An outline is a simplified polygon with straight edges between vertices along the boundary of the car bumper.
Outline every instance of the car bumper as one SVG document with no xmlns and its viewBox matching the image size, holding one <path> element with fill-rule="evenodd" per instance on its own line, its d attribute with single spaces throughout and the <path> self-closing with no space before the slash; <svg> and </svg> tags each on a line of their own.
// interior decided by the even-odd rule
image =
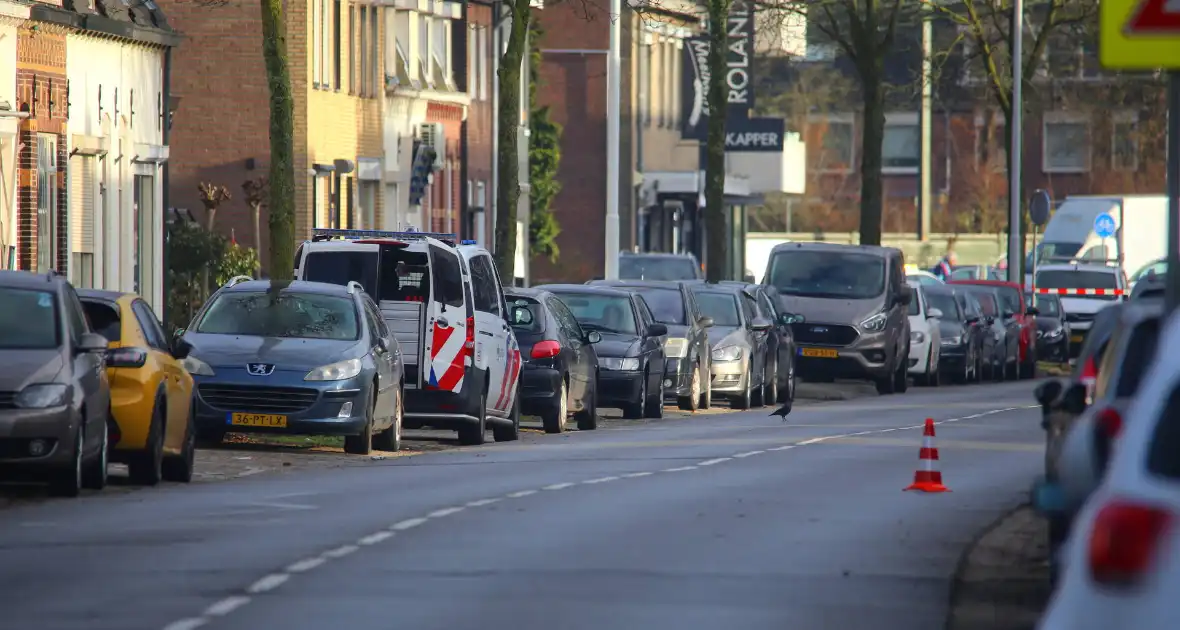
<svg viewBox="0 0 1180 630">
<path fill-rule="evenodd" d="M 72 465 L 74 454 L 72 448 L 80 425 L 72 408 L 67 406 L 45 409 L 16 409 L 0 411 L 0 469 L 7 471 L 21 469 L 33 470 L 58 468 Z M 30 450 L 36 440 L 44 449 L 40 455 L 34 456 Z"/>
<path fill-rule="evenodd" d="M 280 434 L 359 435 L 366 424 L 365 407 L 372 383 L 365 381 L 363 376 L 343 381 L 317 383 L 300 380 L 298 385 L 280 380 L 267 381 L 260 378 L 257 385 L 241 381 L 195 376 L 194 421 L 199 431 Z M 260 426 L 234 424 L 234 413 L 274 417 Z"/>
<path fill-rule="evenodd" d="M 748 387 L 750 376 L 747 362 L 743 360 L 727 361 L 720 361 L 714 360 L 711 367 L 711 392 L 720 394 L 733 393 L 744 393 Z"/>
<path fill-rule="evenodd" d="M 931 348 L 929 340 L 918 344 L 911 343 L 910 352 L 908 359 L 908 372 L 912 374 L 924 374 L 927 370 L 929 361 L 931 354 Z"/>
<path fill-rule="evenodd" d="M 959 345 L 955 346 L 940 346 L 940 369 L 947 370 L 952 370 L 963 367 L 968 358 L 969 348 L 967 345 Z"/>
<path fill-rule="evenodd" d="M 831 347 L 800 344 L 796 351 L 797 372 L 805 377 L 823 377 L 873 380 L 887 377 L 891 374 L 895 365 L 889 352 L 888 341 L 883 333 L 867 334 L 862 332 L 860 338 L 849 346 Z M 834 350 L 837 356 L 808 356 L 818 353 L 829 353 Z"/>
<path fill-rule="evenodd" d="M 1040 339 L 1037 343 L 1037 355 L 1039 360 L 1058 362 L 1066 362 L 1070 357 L 1070 344 L 1067 336 L 1063 336 L 1052 340 Z"/>
<path fill-rule="evenodd" d="M 527 415 L 537 415 L 545 411 L 553 410 L 559 403 L 558 398 L 561 385 L 561 375 L 559 371 L 553 368 L 528 366 L 527 364 L 521 369 L 520 379 L 521 412 Z"/>
<path fill-rule="evenodd" d="M 597 384 L 597 404 L 608 407 L 620 404 L 634 404 L 640 402 L 640 396 L 643 389 L 643 383 L 644 373 L 637 371 L 626 371 L 608 370 L 602 369 L 599 373 Z"/>
<path fill-rule="evenodd" d="M 691 394 L 692 372 L 694 365 L 688 358 L 669 358 L 665 360 L 664 378 L 664 384 L 665 398 L 674 398 Z"/>
</svg>

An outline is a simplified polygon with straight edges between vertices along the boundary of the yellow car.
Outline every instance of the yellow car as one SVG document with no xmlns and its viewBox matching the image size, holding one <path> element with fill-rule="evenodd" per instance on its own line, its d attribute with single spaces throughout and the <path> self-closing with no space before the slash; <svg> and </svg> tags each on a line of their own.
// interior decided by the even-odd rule
<svg viewBox="0 0 1180 630">
<path fill-rule="evenodd" d="M 171 348 L 160 322 L 148 304 L 136 294 L 86 289 L 81 289 L 78 294 L 92 329 L 108 339 L 106 366 L 111 392 L 110 461 L 128 464 L 131 481 L 143 485 L 156 485 L 162 480 L 190 482 L 193 474 L 195 449 L 194 423 L 191 416 L 193 379 L 181 364 L 188 347 Z"/>
</svg>

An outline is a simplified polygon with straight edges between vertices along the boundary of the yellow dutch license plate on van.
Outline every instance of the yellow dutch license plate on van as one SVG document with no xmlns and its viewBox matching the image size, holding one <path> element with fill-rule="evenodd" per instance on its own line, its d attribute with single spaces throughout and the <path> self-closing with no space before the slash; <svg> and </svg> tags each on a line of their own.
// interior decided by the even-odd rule
<svg viewBox="0 0 1180 630">
<path fill-rule="evenodd" d="M 287 416 L 283 415 L 260 414 L 248 413 L 232 413 L 230 420 L 230 424 L 234 426 L 278 428 L 287 428 Z"/>
<path fill-rule="evenodd" d="M 1072 335 L 1070 339 L 1071 343 L 1081 343 L 1084 341 L 1084 337 L 1081 335 Z"/>
<path fill-rule="evenodd" d="M 838 351 L 833 349 L 821 348 L 801 348 L 800 353 L 802 357 L 821 358 L 838 358 Z"/>
</svg>

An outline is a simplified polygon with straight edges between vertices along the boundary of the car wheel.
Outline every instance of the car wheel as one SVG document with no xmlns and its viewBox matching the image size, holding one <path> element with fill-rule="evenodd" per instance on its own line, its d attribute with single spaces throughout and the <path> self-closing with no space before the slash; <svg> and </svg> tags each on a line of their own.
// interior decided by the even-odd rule
<svg viewBox="0 0 1180 630">
<path fill-rule="evenodd" d="M 143 450 L 132 455 L 128 461 L 129 478 L 135 485 L 155 486 L 162 480 L 163 450 L 163 437 L 166 412 L 166 402 L 161 398 L 156 401 L 146 443 Z"/>
<path fill-rule="evenodd" d="M 766 379 L 765 366 L 762 372 L 762 383 L 756 388 L 751 388 L 751 408 L 759 408 L 765 406 L 765 395 Z"/>
<path fill-rule="evenodd" d="M 701 377 L 703 381 L 703 392 L 701 396 L 700 409 L 710 409 L 712 405 L 711 372 L 704 372 Z"/>
<path fill-rule="evenodd" d="M 193 418 L 190 411 L 190 416 L 186 426 L 184 441 L 180 456 L 165 458 L 162 465 L 162 474 L 164 480 L 172 482 L 187 483 L 191 482 L 195 466 L 196 434 Z"/>
<path fill-rule="evenodd" d="M 1025 362 L 1020 365 L 1019 374 L 1019 378 L 1025 380 L 1034 378 L 1036 370 L 1036 359 L 1031 350 L 1030 350 Z"/>
<path fill-rule="evenodd" d="M 515 394 L 512 408 L 509 417 L 511 421 L 511 426 L 493 425 L 492 429 L 493 437 L 496 442 L 502 442 L 515 441 L 519 439 L 520 421 L 521 414 L 520 411 L 521 405 L 519 392 L 519 388 Z"/>
<path fill-rule="evenodd" d="M 634 420 L 643 418 L 646 399 L 647 397 L 647 390 L 648 374 L 644 373 L 641 379 L 641 385 L 637 401 L 628 404 L 623 407 L 624 418 Z"/>
<path fill-rule="evenodd" d="M 457 432 L 459 442 L 463 445 L 475 446 L 484 444 L 486 440 L 486 410 L 487 392 L 481 393 L 476 412 L 477 422 L 472 425 L 468 425 L 460 427 Z"/>
<path fill-rule="evenodd" d="M 364 404 L 364 422 L 359 435 L 345 436 L 343 449 L 345 453 L 356 455 L 370 455 L 373 448 L 373 438 L 375 399 L 375 394 L 371 386 Z"/>
<path fill-rule="evenodd" d="M 750 366 L 747 366 L 745 377 L 746 385 L 744 392 L 732 400 L 731 406 L 738 409 L 748 409 L 751 407 L 753 394 L 752 387 L 752 370 Z"/>
<path fill-rule="evenodd" d="M 779 389 L 776 403 L 782 403 L 793 402 L 795 397 L 796 376 L 793 364 L 788 370 L 787 378 L 784 386 Z"/>
<path fill-rule="evenodd" d="M 399 386 L 396 393 L 396 402 L 391 426 L 373 437 L 373 447 L 380 451 L 395 452 L 400 451 L 402 436 L 402 428 L 404 412 L 404 388 Z"/>
<path fill-rule="evenodd" d="M 890 395 L 895 393 L 896 391 L 897 380 L 895 371 L 891 371 L 888 375 L 877 379 L 874 383 L 877 391 L 879 395 Z"/>
<path fill-rule="evenodd" d="M 907 366 L 907 359 L 899 359 L 899 365 L 895 374 L 895 391 L 898 393 L 905 393 L 908 389 L 909 384 Z M 908 358 L 909 353 L 908 348 L 902 356 Z"/>
<path fill-rule="evenodd" d="M 84 463 L 82 484 L 85 488 L 97 490 L 101 490 L 106 487 L 108 480 L 109 432 L 104 419 L 102 430 L 101 447 L 98 453 L 88 462 Z"/>
<path fill-rule="evenodd" d="M 74 441 L 73 454 L 70 467 L 56 472 L 51 480 L 51 490 L 54 495 L 64 497 L 77 497 L 80 493 L 83 486 L 83 455 L 84 451 L 83 444 L 83 426 L 78 427 Z"/>
<path fill-rule="evenodd" d="M 647 398 L 644 407 L 644 417 L 651 419 L 659 419 L 663 417 L 663 401 L 665 392 L 662 378 L 660 378 L 658 390 Z"/>
<path fill-rule="evenodd" d="M 680 396 L 678 399 L 678 405 L 681 410 L 692 412 L 696 411 L 700 405 L 701 397 L 701 388 L 700 367 L 698 363 L 693 365 L 689 393 L 687 396 Z"/>
<path fill-rule="evenodd" d="M 940 385 L 941 377 L 941 366 L 933 360 L 933 348 L 931 348 L 927 366 L 927 385 L 931 387 L 937 387 Z"/>
<path fill-rule="evenodd" d="M 568 384 L 563 376 L 557 400 L 555 405 L 544 413 L 542 415 L 543 426 L 546 433 L 562 433 L 565 429 L 565 422 L 568 412 Z"/>
<path fill-rule="evenodd" d="M 762 395 L 762 406 L 773 404 L 778 400 L 778 379 L 777 368 L 770 370 L 770 373 L 764 376 L 764 383 Z"/>
<path fill-rule="evenodd" d="M 587 395 L 583 405 L 583 409 L 575 414 L 576 423 L 579 430 L 596 430 L 598 417 L 596 403 L 597 393 L 595 384 L 594 389 Z M 593 380 L 597 384 L 597 377 Z"/>
</svg>

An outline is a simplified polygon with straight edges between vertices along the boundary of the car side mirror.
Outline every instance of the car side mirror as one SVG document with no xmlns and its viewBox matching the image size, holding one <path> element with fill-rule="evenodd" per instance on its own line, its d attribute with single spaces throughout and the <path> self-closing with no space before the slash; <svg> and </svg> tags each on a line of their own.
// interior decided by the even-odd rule
<svg viewBox="0 0 1180 630">
<path fill-rule="evenodd" d="M 793 325 L 791 324 L 802 322 L 803 318 L 801 316 L 791 313 L 784 313 L 780 315 L 780 322 L 784 325 Z"/>
<path fill-rule="evenodd" d="M 192 344 L 180 337 L 176 337 L 171 344 L 171 355 L 178 360 L 183 360 L 190 354 L 193 348 Z"/>
<path fill-rule="evenodd" d="M 101 352 L 105 352 L 108 347 L 109 343 L 107 339 L 101 335 L 88 332 L 81 335 L 77 344 L 76 348 L 79 353 Z"/>
<path fill-rule="evenodd" d="M 1037 316 L 1039 315 L 1039 311 L 1040 310 L 1035 307 L 1029 307 L 1025 312 L 1026 315 L 1031 316 Z"/>
<path fill-rule="evenodd" d="M 596 344 L 602 341 L 602 336 L 600 332 L 596 331 L 589 331 L 585 337 L 586 342 L 590 344 Z"/>
<path fill-rule="evenodd" d="M 933 308 L 928 310 L 927 314 L 928 318 L 941 319 L 943 316 L 943 312 L 939 309 Z"/>
<path fill-rule="evenodd" d="M 516 326 L 526 326 L 531 325 L 534 321 L 533 312 L 526 306 L 514 305 L 511 309 L 511 317 L 510 324 Z"/>
<path fill-rule="evenodd" d="M 389 344 L 385 338 L 378 337 L 376 340 L 376 345 L 383 351 L 389 351 Z"/>
<path fill-rule="evenodd" d="M 1083 383 L 1073 383 L 1065 391 L 1061 399 L 1060 408 L 1066 412 L 1073 415 L 1079 415 L 1084 412 L 1087 406 L 1088 390 L 1087 386 Z"/>
<path fill-rule="evenodd" d="M 760 317 L 755 317 L 751 323 L 751 329 L 755 331 L 764 331 L 768 330 L 772 326 L 771 322 L 764 318 Z"/>
<path fill-rule="evenodd" d="M 648 324 L 647 331 L 647 336 L 658 337 L 668 335 L 668 330 L 666 325 L 661 323 Z"/>
<path fill-rule="evenodd" d="M 1035 398 L 1043 407 L 1048 407 L 1056 401 L 1064 389 L 1064 383 L 1059 379 L 1053 379 L 1042 383 L 1035 388 L 1034 393 Z"/>
<path fill-rule="evenodd" d="M 909 305 L 913 298 L 913 293 L 911 288 L 907 286 L 903 286 L 895 298 L 897 303 L 904 306 Z"/>
<path fill-rule="evenodd" d="M 701 316 L 698 320 L 698 325 L 704 328 L 714 327 L 714 318 L 707 316 Z"/>
<path fill-rule="evenodd" d="M 990 326 L 994 324 L 996 319 L 992 316 L 987 316 L 985 320 L 986 324 Z"/>
</svg>

